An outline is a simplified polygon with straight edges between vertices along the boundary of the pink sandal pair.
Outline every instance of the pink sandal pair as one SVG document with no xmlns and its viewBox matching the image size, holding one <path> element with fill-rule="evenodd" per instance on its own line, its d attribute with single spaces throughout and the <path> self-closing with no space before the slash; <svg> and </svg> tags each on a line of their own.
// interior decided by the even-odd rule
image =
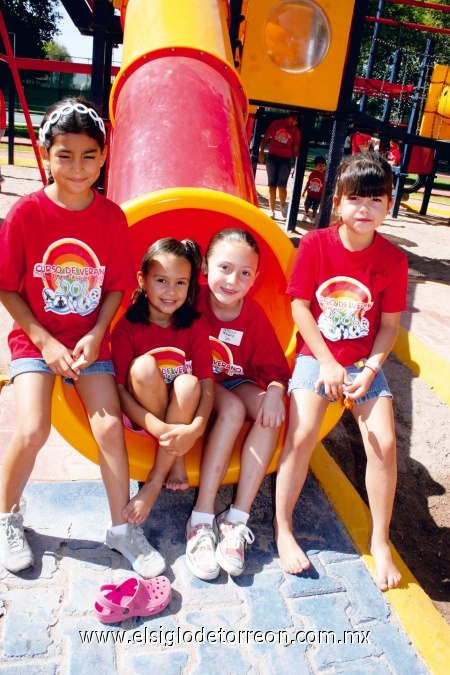
<svg viewBox="0 0 450 675">
<path fill-rule="evenodd" d="M 171 597 L 171 588 L 169 580 L 165 577 L 161 576 L 148 580 L 141 580 L 133 577 L 128 579 L 119 585 L 106 584 L 101 587 L 94 606 L 94 615 L 103 623 L 111 623 L 120 622 L 135 616 L 147 617 L 160 612 L 168 605 Z"/>
</svg>

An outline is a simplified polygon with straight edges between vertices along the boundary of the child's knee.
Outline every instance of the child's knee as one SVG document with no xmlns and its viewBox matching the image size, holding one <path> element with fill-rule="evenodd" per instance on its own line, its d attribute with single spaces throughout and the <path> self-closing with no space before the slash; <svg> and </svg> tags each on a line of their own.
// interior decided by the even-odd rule
<svg viewBox="0 0 450 675">
<path fill-rule="evenodd" d="M 155 358 L 149 354 L 146 354 L 135 359 L 132 363 L 129 369 L 129 377 L 134 384 L 144 386 L 155 377 L 162 377 L 158 364 Z"/>
<path fill-rule="evenodd" d="M 42 424 L 37 427 L 33 425 L 22 425 L 21 428 L 16 430 L 16 436 L 21 446 L 31 452 L 38 453 L 41 448 L 45 445 L 50 433 L 50 425 Z"/>
<path fill-rule="evenodd" d="M 124 445 L 124 438 L 123 426 L 119 416 L 110 415 L 106 415 L 95 420 L 91 420 L 91 428 L 95 439 L 100 448 L 113 448 Z"/>
<path fill-rule="evenodd" d="M 241 427 L 245 421 L 246 417 L 246 408 L 244 402 L 237 396 L 233 394 L 232 396 L 228 396 L 217 411 L 217 418 L 224 418 L 230 426 L 237 426 Z"/>
<path fill-rule="evenodd" d="M 173 383 L 173 389 L 179 399 L 180 396 L 186 396 L 190 398 L 199 399 L 201 394 L 201 389 L 199 381 L 197 377 L 191 374 L 185 373 L 176 378 Z"/>
</svg>

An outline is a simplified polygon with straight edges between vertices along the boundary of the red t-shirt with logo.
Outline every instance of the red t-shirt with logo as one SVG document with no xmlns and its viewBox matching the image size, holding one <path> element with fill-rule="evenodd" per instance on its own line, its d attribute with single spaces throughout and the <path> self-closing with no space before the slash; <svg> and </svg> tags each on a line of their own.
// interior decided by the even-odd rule
<svg viewBox="0 0 450 675">
<path fill-rule="evenodd" d="M 325 173 L 321 172 L 315 170 L 310 173 L 306 187 L 307 195 L 311 198 L 320 201 L 321 199 L 324 185 Z"/>
<path fill-rule="evenodd" d="M 310 308 L 325 342 L 336 360 L 344 367 L 351 365 L 360 359 L 369 357 L 380 325 L 381 313 L 395 313 L 405 310 L 408 275 L 408 262 L 405 253 L 376 232 L 372 245 L 361 251 L 349 251 L 342 244 L 337 225 L 328 228 L 310 231 L 301 240 L 286 293 L 295 298 L 311 301 Z M 297 332 L 297 354 L 313 355 L 301 335 Z"/>
<path fill-rule="evenodd" d="M 106 291 L 123 291 L 135 285 L 135 276 L 126 218 L 119 206 L 95 191 L 91 206 L 81 211 L 72 211 L 55 204 L 42 189 L 21 199 L 12 207 L 0 229 L 0 289 L 20 293 L 36 318 L 51 334 L 69 349 L 73 349 L 78 341 L 92 329 L 97 322 L 103 296 Z M 26 357 L 42 358 L 42 354 L 20 327 L 15 323 L 8 340 L 13 360 Z M 110 359 L 108 331 L 102 341 L 98 360 Z"/>
<path fill-rule="evenodd" d="M 199 380 L 213 378 L 211 359 L 209 345 L 208 327 L 202 318 L 194 320 L 190 327 L 176 330 L 171 326 L 164 328 L 152 323 L 145 325 L 141 323 L 131 323 L 124 314 L 114 328 L 112 334 L 112 352 L 117 384 L 126 385 L 128 370 L 132 360 L 145 354 L 150 354 L 155 358 L 162 373 L 166 384 L 170 385 L 177 376 L 186 373 L 195 375 Z"/>
<path fill-rule="evenodd" d="M 245 298 L 240 315 L 232 321 L 224 321 L 217 318 L 211 306 L 209 289 L 206 285 L 201 288 L 198 308 L 209 325 L 210 331 L 210 340 L 213 359 L 213 369 L 216 382 L 245 377 L 254 380 L 260 385 L 266 386 L 275 380 L 288 381 L 290 377 L 290 371 L 286 358 L 273 328 L 262 307 L 252 298 Z"/>
<path fill-rule="evenodd" d="M 281 157 L 293 158 L 293 145 L 298 148 L 300 140 L 300 133 L 297 127 L 288 125 L 286 119 L 280 119 L 274 121 L 270 124 L 266 133 L 271 137 L 269 148 L 269 153 Z"/>
</svg>

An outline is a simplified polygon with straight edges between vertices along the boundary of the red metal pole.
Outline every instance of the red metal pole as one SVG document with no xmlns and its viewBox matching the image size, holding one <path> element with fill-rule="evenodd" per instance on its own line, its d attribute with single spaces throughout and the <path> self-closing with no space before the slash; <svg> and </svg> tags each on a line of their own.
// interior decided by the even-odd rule
<svg viewBox="0 0 450 675">
<path fill-rule="evenodd" d="M 8 33 L 6 27 L 1 10 L 0 11 L 0 33 L 5 47 L 8 60 L 8 64 L 11 70 L 16 88 L 25 118 L 29 134 L 37 162 L 43 184 L 47 184 L 47 178 L 39 150 L 27 104 L 24 92 L 16 64 L 14 55 L 12 51 Z M 9 130 L 9 133 L 14 133 L 14 130 Z"/>
<path fill-rule="evenodd" d="M 392 4 L 407 5 L 418 7 L 420 8 L 436 10 L 437 11 L 450 12 L 450 6 L 437 4 L 436 2 L 427 2 L 420 0 L 384 0 L 387 2 Z"/>
<path fill-rule="evenodd" d="M 446 34 L 450 34 L 450 28 L 433 27 L 414 23 L 398 21 L 392 20 L 394 19 L 379 18 L 371 16 L 367 16 L 366 21 L 370 23 L 379 23 L 387 25 L 398 27 L 404 27 L 422 31 L 426 32 Z"/>
</svg>

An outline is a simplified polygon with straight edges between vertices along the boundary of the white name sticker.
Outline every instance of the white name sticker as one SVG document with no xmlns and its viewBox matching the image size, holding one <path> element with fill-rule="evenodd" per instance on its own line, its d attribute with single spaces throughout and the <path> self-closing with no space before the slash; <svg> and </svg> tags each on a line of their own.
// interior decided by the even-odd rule
<svg viewBox="0 0 450 675">
<path fill-rule="evenodd" d="M 223 342 L 239 346 L 241 343 L 243 335 L 243 331 L 239 331 L 225 328 L 221 328 L 219 335 L 219 340 L 223 341 Z"/>
</svg>

